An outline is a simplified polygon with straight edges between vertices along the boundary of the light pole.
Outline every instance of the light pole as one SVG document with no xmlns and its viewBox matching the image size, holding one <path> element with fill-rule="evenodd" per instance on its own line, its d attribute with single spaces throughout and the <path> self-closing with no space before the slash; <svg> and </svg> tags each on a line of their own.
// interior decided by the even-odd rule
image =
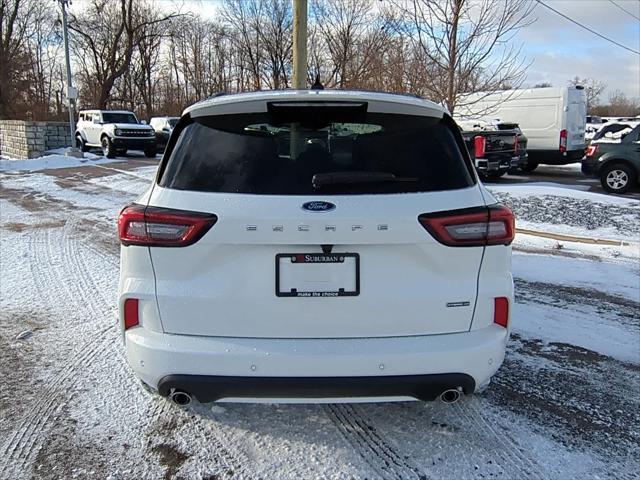
<svg viewBox="0 0 640 480">
<path fill-rule="evenodd" d="M 307 0 L 293 0 L 293 87 L 296 89 L 304 89 L 307 85 Z"/>
<path fill-rule="evenodd" d="M 69 115 L 69 122 L 71 145 L 65 155 L 82 158 L 83 156 L 82 151 L 74 147 L 75 137 L 75 130 L 74 111 L 73 106 L 74 102 L 77 98 L 77 89 L 73 87 L 70 58 L 67 19 L 67 14 L 66 7 L 70 0 L 57 0 L 61 3 L 63 34 L 66 64 L 67 84 L 67 99 Z"/>
<path fill-rule="evenodd" d="M 292 77 L 294 89 L 305 89 L 307 85 L 307 19 L 308 11 L 307 0 L 293 0 L 293 73 Z M 296 161 L 301 149 L 300 140 L 299 124 L 294 122 L 291 126 L 290 141 L 290 157 Z"/>
</svg>

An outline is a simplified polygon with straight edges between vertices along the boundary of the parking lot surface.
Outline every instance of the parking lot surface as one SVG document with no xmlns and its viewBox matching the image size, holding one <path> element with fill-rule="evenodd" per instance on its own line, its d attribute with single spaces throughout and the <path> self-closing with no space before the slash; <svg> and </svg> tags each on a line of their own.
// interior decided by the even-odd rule
<svg viewBox="0 0 640 480">
<path fill-rule="evenodd" d="M 154 174 L 157 160 L 131 157 L 109 164 L 33 172 L 0 173 L 0 295 L 0 373 L 5 387 L 0 391 L 0 478 L 100 478 L 123 479 L 154 478 L 331 478 L 434 479 L 438 478 L 505 479 L 636 478 L 640 465 L 640 338 L 637 216 L 640 212 L 636 192 L 626 198 L 590 194 L 599 191 L 594 181 L 577 177 L 575 170 L 544 168 L 528 177 L 508 176 L 491 185 L 501 200 L 512 204 L 524 226 L 618 239 L 628 245 L 614 246 L 588 245 L 517 235 L 513 260 L 516 291 L 513 331 L 505 362 L 487 390 L 452 405 L 413 402 L 401 403 L 306 405 L 243 404 L 197 404 L 183 410 L 144 389 L 129 370 L 116 321 L 119 248 L 114 221 L 120 208 L 144 192 Z M 567 206 L 580 210 L 555 223 Z M 580 211 L 599 211 L 588 219 Z M 536 195 L 529 187 L 547 188 Z"/>
</svg>

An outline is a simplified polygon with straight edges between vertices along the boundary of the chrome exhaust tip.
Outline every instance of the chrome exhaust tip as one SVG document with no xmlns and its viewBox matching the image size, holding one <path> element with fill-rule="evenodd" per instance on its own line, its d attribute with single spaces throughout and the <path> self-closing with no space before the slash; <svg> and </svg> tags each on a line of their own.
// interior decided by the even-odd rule
<svg viewBox="0 0 640 480">
<path fill-rule="evenodd" d="M 443 392 L 440 396 L 440 400 L 444 403 L 448 404 L 452 404 L 456 402 L 460 399 L 461 394 L 459 389 L 448 389 Z"/>
<path fill-rule="evenodd" d="M 192 401 L 192 397 L 189 393 L 179 390 L 175 390 L 170 393 L 169 398 L 173 403 L 177 405 L 182 407 L 190 405 Z"/>
</svg>

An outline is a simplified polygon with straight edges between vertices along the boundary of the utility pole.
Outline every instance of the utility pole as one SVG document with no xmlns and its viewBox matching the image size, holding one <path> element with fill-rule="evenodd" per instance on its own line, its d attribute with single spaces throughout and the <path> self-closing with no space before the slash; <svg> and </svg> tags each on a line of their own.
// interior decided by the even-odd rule
<svg viewBox="0 0 640 480">
<path fill-rule="evenodd" d="M 75 139 L 74 102 L 77 98 L 77 89 L 73 87 L 72 78 L 70 58 L 67 19 L 67 12 L 66 7 L 70 0 L 57 0 L 61 3 L 63 34 L 66 64 L 67 86 L 67 99 L 69 115 L 69 122 L 71 145 L 65 155 L 82 158 L 83 156 L 82 151 L 74 147 Z"/>
<path fill-rule="evenodd" d="M 307 86 L 307 0 L 293 0 L 293 89 L 305 89 Z M 294 160 L 296 160 L 301 150 L 300 139 L 299 124 L 294 122 L 291 126 L 290 141 L 290 157 Z"/>
<path fill-rule="evenodd" d="M 307 85 L 307 0 L 293 0 L 293 88 L 298 89 L 304 89 Z"/>
</svg>

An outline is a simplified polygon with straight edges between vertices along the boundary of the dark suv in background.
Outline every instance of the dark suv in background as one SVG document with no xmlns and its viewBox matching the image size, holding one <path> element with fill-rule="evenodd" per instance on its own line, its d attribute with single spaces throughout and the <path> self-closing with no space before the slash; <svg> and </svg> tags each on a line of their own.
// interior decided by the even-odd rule
<svg viewBox="0 0 640 480">
<path fill-rule="evenodd" d="M 602 137 L 596 138 L 592 141 L 582 162 L 582 170 L 584 174 L 600 178 L 603 189 L 610 193 L 624 193 L 637 184 L 640 171 L 640 124 L 625 134 L 622 130 L 619 141 Z"/>
</svg>

